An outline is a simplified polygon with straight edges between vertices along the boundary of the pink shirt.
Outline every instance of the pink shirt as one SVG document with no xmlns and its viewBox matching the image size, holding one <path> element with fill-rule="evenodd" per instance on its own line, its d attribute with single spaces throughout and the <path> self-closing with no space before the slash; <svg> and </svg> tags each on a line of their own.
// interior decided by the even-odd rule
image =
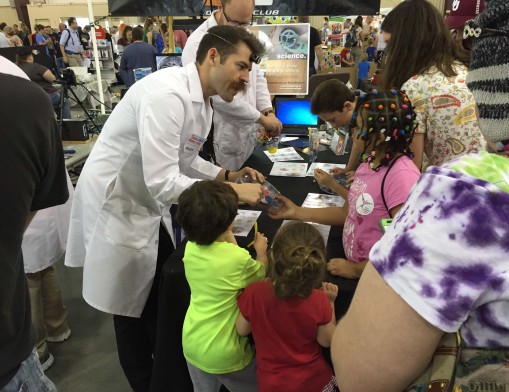
<svg viewBox="0 0 509 392">
<path fill-rule="evenodd" d="M 378 172 L 370 169 L 368 163 L 363 163 L 358 168 L 348 194 L 349 211 L 343 230 L 343 245 L 346 257 L 349 261 L 358 262 L 367 260 L 372 246 L 383 236 L 378 224 L 381 218 L 389 218 L 389 214 L 383 203 L 381 188 L 383 178 L 389 166 L 380 168 Z M 397 160 L 390 170 L 385 181 L 384 190 L 385 199 L 389 210 L 405 202 L 410 192 L 420 175 L 419 171 L 410 158 L 403 156 Z"/>
</svg>

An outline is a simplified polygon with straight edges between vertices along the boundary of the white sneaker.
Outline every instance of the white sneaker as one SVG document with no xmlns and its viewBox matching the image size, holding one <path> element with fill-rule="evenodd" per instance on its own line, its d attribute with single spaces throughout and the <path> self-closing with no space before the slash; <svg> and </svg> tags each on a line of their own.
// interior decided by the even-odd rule
<svg viewBox="0 0 509 392">
<path fill-rule="evenodd" d="M 49 335 L 46 339 L 48 342 L 57 343 L 63 342 L 69 338 L 71 334 L 71 330 L 69 328 L 68 330 L 61 334 L 57 336 L 51 337 Z"/>
<path fill-rule="evenodd" d="M 52 354 L 49 351 L 41 357 L 39 357 L 39 361 L 44 372 L 52 366 L 54 362 L 54 358 Z"/>
</svg>

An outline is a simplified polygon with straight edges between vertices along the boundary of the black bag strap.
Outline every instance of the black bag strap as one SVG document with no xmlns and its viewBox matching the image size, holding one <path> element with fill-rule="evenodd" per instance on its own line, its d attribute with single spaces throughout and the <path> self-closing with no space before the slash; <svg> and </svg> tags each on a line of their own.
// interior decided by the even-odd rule
<svg viewBox="0 0 509 392">
<path fill-rule="evenodd" d="M 393 159 L 384 175 L 381 186 L 381 194 L 384 205 L 388 213 L 390 218 L 394 218 L 393 217 L 389 209 L 385 198 L 384 191 L 384 187 L 387 176 L 389 172 L 399 158 L 403 157 L 404 155 L 402 154 Z"/>
<path fill-rule="evenodd" d="M 68 37 L 64 45 L 64 51 L 66 47 L 70 38 L 72 41 L 73 46 L 74 45 L 74 41 L 71 35 L 70 29 L 69 30 L 68 28 L 64 30 L 67 31 L 68 35 Z"/>
</svg>

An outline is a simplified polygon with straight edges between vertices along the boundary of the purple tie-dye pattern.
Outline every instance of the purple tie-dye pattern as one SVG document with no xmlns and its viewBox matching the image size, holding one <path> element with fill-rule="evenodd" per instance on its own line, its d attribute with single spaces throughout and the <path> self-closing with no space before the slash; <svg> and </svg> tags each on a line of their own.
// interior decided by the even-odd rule
<svg viewBox="0 0 509 392">
<path fill-rule="evenodd" d="M 397 240 L 387 258 L 385 267 L 386 267 L 387 272 L 394 272 L 398 267 L 406 265 L 409 261 L 416 267 L 422 267 L 423 263 L 423 253 L 416 243 L 414 243 L 408 233 L 403 233 Z"/>
<path fill-rule="evenodd" d="M 465 296 L 457 296 L 452 298 L 441 307 L 437 309 L 442 319 L 448 327 L 455 325 L 460 321 L 463 320 L 464 316 L 470 309 L 472 305 L 472 298 Z"/>
<path fill-rule="evenodd" d="M 443 272 L 445 276 L 444 280 L 449 280 L 477 289 L 487 287 L 499 287 L 504 284 L 504 280 L 496 274 L 490 266 L 482 263 L 470 265 L 465 266 L 461 265 L 451 265 L 444 269 Z M 456 294 L 451 292 L 444 295 L 442 298 L 446 299 Z"/>
<path fill-rule="evenodd" d="M 461 331 L 461 335 L 465 341 L 466 341 L 469 343 L 470 347 L 475 347 L 477 344 L 477 340 L 472 332 L 469 328 L 463 328 Z"/>
<path fill-rule="evenodd" d="M 449 239 L 454 240 L 456 240 L 456 235 L 454 233 L 450 233 L 449 235 Z"/>
<path fill-rule="evenodd" d="M 423 284 L 421 290 L 422 295 L 426 297 L 432 298 L 436 296 L 436 292 L 433 286 L 432 286 L 428 284 Z"/>
<path fill-rule="evenodd" d="M 488 328 L 500 334 L 507 335 L 509 334 L 509 328 L 503 325 L 499 322 L 498 318 L 488 306 L 482 306 L 477 309 L 478 321 L 483 327 Z"/>
</svg>

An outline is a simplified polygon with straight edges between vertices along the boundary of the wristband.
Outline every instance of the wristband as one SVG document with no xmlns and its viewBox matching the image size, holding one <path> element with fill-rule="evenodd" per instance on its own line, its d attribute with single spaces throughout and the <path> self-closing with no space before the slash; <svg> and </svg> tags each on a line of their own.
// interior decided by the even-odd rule
<svg viewBox="0 0 509 392">
<path fill-rule="evenodd" d="M 229 170 L 225 170 L 225 175 L 224 173 L 225 181 L 229 181 L 229 175 L 231 171 Z"/>
<path fill-rule="evenodd" d="M 272 113 L 273 115 L 274 113 L 275 112 L 271 109 L 266 111 L 263 113 L 266 117 L 267 116 Z"/>
</svg>

